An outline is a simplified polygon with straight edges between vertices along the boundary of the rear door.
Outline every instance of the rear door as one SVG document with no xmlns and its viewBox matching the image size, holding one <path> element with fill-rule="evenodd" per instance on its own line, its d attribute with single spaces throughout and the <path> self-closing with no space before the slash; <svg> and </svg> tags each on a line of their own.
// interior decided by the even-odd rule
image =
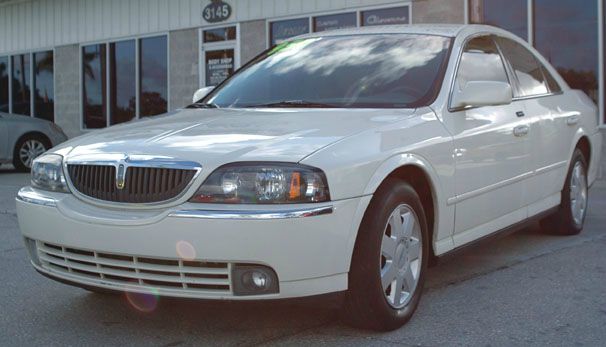
<svg viewBox="0 0 606 347">
<path fill-rule="evenodd" d="M 454 242 L 456 247 L 469 242 L 527 218 L 525 193 L 530 169 L 530 159 L 529 122 L 527 118 L 517 116 L 525 111 L 523 102 L 516 101 L 508 105 L 453 109 L 444 118 L 444 123 L 454 138 L 456 165 L 456 212 Z M 463 88 L 468 81 L 488 81 L 509 82 L 504 63 L 495 43 L 491 36 L 479 36 L 468 41 L 462 54 L 457 72 L 454 88 Z"/>
<path fill-rule="evenodd" d="M 512 76 L 516 81 L 517 88 L 514 92 L 515 99 L 524 103 L 526 111 L 525 117 L 530 120 L 531 159 L 533 176 L 530 180 L 528 192 L 529 215 L 534 215 L 560 203 L 559 195 L 566 172 L 570 146 L 575 131 L 567 124 L 569 118 L 574 116 L 574 112 L 565 108 L 560 87 L 533 53 L 521 44 L 512 40 L 504 38 L 497 38 L 496 40 L 508 63 Z"/>
</svg>

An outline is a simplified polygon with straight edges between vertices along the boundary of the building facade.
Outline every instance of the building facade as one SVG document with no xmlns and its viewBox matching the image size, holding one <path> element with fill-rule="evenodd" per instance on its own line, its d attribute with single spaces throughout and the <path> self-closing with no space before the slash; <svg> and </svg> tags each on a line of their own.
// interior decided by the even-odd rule
<svg viewBox="0 0 606 347">
<path fill-rule="evenodd" d="M 487 23 L 508 29 L 530 42 L 550 60 L 572 87 L 584 90 L 599 106 L 601 122 L 604 126 L 604 0 L 358 0 L 0 0 L 0 111 L 47 119 L 59 124 L 70 137 L 130 120 L 164 113 L 187 105 L 197 88 L 217 84 L 259 53 L 289 37 L 309 32 L 360 26 L 418 23 Z"/>
</svg>

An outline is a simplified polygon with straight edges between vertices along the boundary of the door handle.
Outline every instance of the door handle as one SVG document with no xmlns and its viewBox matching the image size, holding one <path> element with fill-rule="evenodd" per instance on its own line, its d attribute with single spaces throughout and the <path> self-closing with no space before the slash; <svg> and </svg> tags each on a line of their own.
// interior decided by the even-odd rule
<svg viewBox="0 0 606 347">
<path fill-rule="evenodd" d="M 525 136 L 529 133 L 530 127 L 527 125 L 521 125 L 514 128 L 513 133 L 516 137 L 521 137 Z"/>
<path fill-rule="evenodd" d="M 574 126 L 574 125 L 578 124 L 579 120 L 579 115 L 577 114 L 572 114 L 574 115 L 567 116 L 566 119 L 566 124 L 570 126 Z"/>
</svg>

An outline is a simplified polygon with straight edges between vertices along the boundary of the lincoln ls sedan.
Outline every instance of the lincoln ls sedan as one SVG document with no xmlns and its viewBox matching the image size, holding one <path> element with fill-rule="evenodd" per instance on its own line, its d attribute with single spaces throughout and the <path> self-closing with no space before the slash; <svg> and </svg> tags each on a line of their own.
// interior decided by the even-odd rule
<svg viewBox="0 0 606 347">
<path fill-rule="evenodd" d="M 595 104 L 582 91 L 572 90 L 548 61 L 522 40 L 506 31 L 486 26 L 413 25 L 340 30 L 295 37 L 265 51 L 217 87 L 199 90 L 192 105 L 169 115 L 111 127 L 68 141 L 37 158 L 32 165 L 31 185 L 18 192 L 17 207 L 20 226 L 34 269 L 52 279 L 94 291 L 124 292 L 127 296 L 147 295 L 218 300 L 271 300 L 338 294 L 345 320 L 356 327 L 391 331 L 409 321 L 421 298 L 428 264 L 479 239 L 537 220 L 548 234 L 575 235 L 582 231 L 588 205 L 588 189 L 596 178 L 602 143 Z"/>
</svg>

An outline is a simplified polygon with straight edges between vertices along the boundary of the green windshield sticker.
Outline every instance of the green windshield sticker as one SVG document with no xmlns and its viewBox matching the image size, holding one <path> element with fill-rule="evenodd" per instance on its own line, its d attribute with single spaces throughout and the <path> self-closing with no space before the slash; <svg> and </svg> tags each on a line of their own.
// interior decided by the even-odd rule
<svg viewBox="0 0 606 347">
<path fill-rule="evenodd" d="M 310 44 L 321 39 L 322 38 L 314 38 L 312 39 L 307 39 L 291 40 L 283 42 L 274 47 L 270 52 L 269 50 L 268 56 L 270 56 L 280 52 L 296 49 L 301 49 Z"/>
</svg>

